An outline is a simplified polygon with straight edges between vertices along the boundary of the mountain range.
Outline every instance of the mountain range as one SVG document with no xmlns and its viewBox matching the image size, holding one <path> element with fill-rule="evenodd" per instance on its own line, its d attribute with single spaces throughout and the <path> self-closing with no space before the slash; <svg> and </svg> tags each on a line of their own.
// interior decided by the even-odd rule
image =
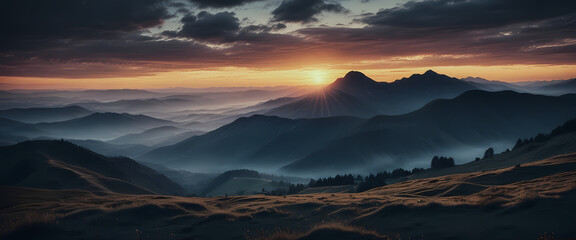
<svg viewBox="0 0 576 240">
<path fill-rule="evenodd" d="M 391 82 L 377 82 L 360 72 L 352 71 L 322 89 L 295 96 L 305 91 L 300 88 L 282 88 L 278 89 L 183 93 L 121 90 L 102 91 L 8 92 L 9 98 L 33 94 L 37 97 L 51 97 L 53 93 L 61 94 L 60 98 L 76 99 L 84 94 L 91 99 L 104 100 L 114 95 L 113 102 L 86 102 L 88 109 L 78 106 L 0 110 L 0 144 L 7 145 L 30 139 L 69 139 L 80 145 L 110 155 L 126 155 L 150 162 L 166 164 L 171 167 L 194 167 L 198 169 L 223 170 L 246 166 L 266 170 L 280 170 L 289 173 L 298 173 L 326 171 L 332 172 L 342 168 L 361 169 L 417 166 L 433 154 L 450 154 L 460 161 L 467 161 L 492 144 L 502 150 L 517 138 L 548 130 L 565 121 L 574 117 L 574 95 L 544 96 L 526 93 L 548 88 L 550 93 L 571 92 L 574 80 L 545 82 L 530 86 L 473 78 L 457 79 L 429 70 L 422 74 L 416 74 Z M 125 113 L 91 112 L 107 109 L 132 112 L 150 111 L 159 118 Z M 197 109 L 196 101 L 204 101 L 208 104 L 223 103 L 215 108 Z M 280 95 L 287 95 L 247 106 L 246 103 Z M 120 98 L 114 94 L 124 94 L 128 97 Z"/>
<path fill-rule="evenodd" d="M 33 125 L 43 131 L 48 133 L 48 136 L 60 138 L 88 139 L 105 140 L 119 137 L 131 133 L 138 133 L 149 129 L 164 126 L 173 125 L 176 123 L 166 120 L 158 119 L 143 115 L 133 115 L 125 113 L 121 114 L 107 112 L 109 113 L 94 113 L 87 116 L 66 121 L 49 123 L 41 123 Z"/>
<path fill-rule="evenodd" d="M 479 89 L 468 82 L 446 76 L 430 70 L 422 74 L 417 74 L 390 83 L 384 82 L 377 82 L 360 72 L 352 71 L 319 91 L 302 96 L 297 100 L 282 106 L 272 109 L 262 114 L 291 118 L 309 118 L 339 116 L 371 117 L 377 115 L 396 115 L 411 112 L 423 106 L 430 101 L 441 98 L 452 98 L 464 92 Z"/>
<path fill-rule="evenodd" d="M 510 91 L 496 92 L 473 90 L 451 99 L 435 100 L 418 110 L 408 114 L 393 116 L 382 115 L 367 119 L 352 117 L 340 117 L 305 119 L 291 119 L 258 115 L 239 119 L 230 124 L 203 135 L 194 137 L 177 144 L 153 150 L 138 158 L 144 161 L 154 162 L 174 167 L 193 167 L 202 169 L 227 168 L 242 166 L 247 167 L 282 167 L 282 171 L 293 174 L 304 173 L 334 172 L 343 169 L 363 171 L 367 169 L 412 166 L 422 159 L 428 160 L 434 155 L 442 152 L 455 154 L 465 161 L 472 158 L 490 145 L 509 146 L 519 137 L 526 137 L 541 132 L 546 132 L 566 121 L 576 117 L 576 94 L 555 97 L 518 93 Z"/>
</svg>

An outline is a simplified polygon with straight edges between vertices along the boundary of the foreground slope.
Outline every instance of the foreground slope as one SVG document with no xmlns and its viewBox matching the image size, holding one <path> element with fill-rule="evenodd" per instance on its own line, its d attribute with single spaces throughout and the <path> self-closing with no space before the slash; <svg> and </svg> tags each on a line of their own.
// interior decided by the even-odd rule
<svg viewBox="0 0 576 240">
<path fill-rule="evenodd" d="M 272 239 L 279 236 L 289 239 L 348 239 L 363 236 L 369 239 L 386 239 L 390 236 L 407 239 L 536 239 L 541 234 L 553 232 L 560 238 L 573 237 L 576 233 L 573 227 L 576 196 L 576 154 L 568 154 L 514 167 L 487 171 L 451 175 L 408 181 L 389 185 L 361 193 L 303 194 L 274 197 L 261 195 L 236 197 L 198 198 L 121 195 L 116 194 L 96 195 L 86 191 L 70 190 L 62 191 L 30 189 L 0 186 L 0 192 L 5 198 L 0 199 L 0 236 L 4 239 L 18 239 L 43 237 L 41 239 L 90 238 L 97 234 L 99 239 L 128 239 L 136 237 L 147 239 Z"/>
<path fill-rule="evenodd" d="M 0 147 L 0 184 L 5 185 L 51 189 L 81 189 L 96 191 L 136 194 L 150 194 L 154 193 L 171 194 L 179 194 L 182 190 L 180 186 L 155 171 L 132 160 L 124 157 L 110 158 L 91 151 L 68 142 L 56 140 L 43 140 L 41 141 L 27 141 L 12 146 Z"/>
</svg>

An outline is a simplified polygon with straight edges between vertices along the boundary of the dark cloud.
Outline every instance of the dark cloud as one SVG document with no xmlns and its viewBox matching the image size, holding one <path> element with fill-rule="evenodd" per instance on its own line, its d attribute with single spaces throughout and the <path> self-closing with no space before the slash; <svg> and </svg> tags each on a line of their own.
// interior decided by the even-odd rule
<svg viewBox="0 0 576 240">
<path fill-rule="evenodd" d="M 272 11 L 273 17 L 273 21 L 290 22 L 297 22 L 306 23 L 318 21 L 316 16 L 321 13 L 325 12 L 346 13 L 350 11 L 346 9 L 338 3 L 334 2 L 330 2 L 323 0 L 284 0 L 276 9 Z"/>
<path fill-rule="evenodd" d="M 134 36 L 111 40 L 74 41 L 56 48 L 46 48 L 35 51 L 18 52 L 10 55 L 0 55 L 0 76 L 47 77 L 70 78 L 107 78 L 152 75 L 157 72 L 161 72 L 177 70 L 208 69 L 230 66 L 240 67 L 279 68 L 286 67 L 286 60 L 294 57 L 294 53 L 299 50 L 309 48 L 308 44 L 299 39 L 288 35 L 274 34 L 260 34 L 254 31 L 238 32 L 238 37 L 254 44 L 240 44 L 225 48 L 212 48 L 202 44 L 180 39 L 166 40 L 161 38 Z M 314 52 L 310 51 L 311 54 L 319 54 Z"/>
<path fill-rule="evenodd" d="M 281 23 L 268 25 L 250 25 L 245 27 L 241 27 L 240 21 L 233 12 L 221 12 L 214 14 L 204 11 L 196 15 L 188 14 L 183 17 L 180 22 L 184 24 L 183 25 L 180 31 L 167 31 L 163 32 L 164 35 L 170 37 L 180 37 L 189 38 L 205 42 L 218 43 L 249 42 L 259 41 L 263 39 L 269 39 L 271 36 L 270 32 L 280 30 L 286 28 L 286 25 Z"/>
<path fill-rule="evenodd" d="M 0 76 L 31 76 L 72 78 L 134 76 L 152 74 L 156 72 L 183 69 L 203 69 L 228 66 L 264 68 L 268 69 L 293 68 L 316 64 L 362 68 L 390 68 L 436 66 L 533 64 L 576 64 L 576 9 L 571 1 L 560 0 L 546 5 L 542 1 L 482 0 L 433 0 L 412 2 L 371 15 L 357 15 L 357 21 L 367 24 L 364 28 L 335 27 L 326 26 L 300 29 L 292 33 L 281 33 L 286 26 L 280 22 L 312 22 L 324 11 L 343 12 L 343 8 L 336 3 L 319 0 L 285 0 L 274 12 L 276 24 L 260 25 L 247 20 L 240 21 L 234 12 L 186 14 L 180 20 L 182 27 L 176 31 L 166 31 L 160 36 L 142 33 L 148 28 L 161 25 L 168 15 L 165 5 L 172 11 L 187 7 L 181 4 L 169 5 L 161 0 L 112 0 L 90 1 L 63 0 L 58 1 L 39 1 L 28 8 L 20 0 L 5 4 L 0 9 L 0 25 L 4 31 L 0 41 Z"/>
<path fill-rule="evenodd" d="M 4 47 L 10 45 L 16 46 L 24 44 L 29 40 L 49 39 L 81 39 L 112 38 L 124 33 L 141 30 L 162 24 L 164 19 L 170 16 L 166 8 L 166 0 L 65 0 L 51 1 L 41 0 L 15 1 L 3 1 L 0 8 L 0 27 L 3 36 L 1 42 Z"/>
<path fill-rule="evenodd" d="M 575 52 L 576 42 L 576 2 L 563 0 L 553 3 L 531 0 L 525 1 L 503 0 L 429 0 L 409 2 L 399 7 L 383 10 L 374 15 L 361 17 L 360 21 L 369 25 L 364 28 L 312 28 L 297 30 L 300 34 L 307 36 L 309 40 L 330 49 L 337 49 L 341 55 L 349 54 L 350 61 L 366 61 L 370 59 L 389 59 L 376 67 L 422 66 L 433 65 L 465 65 L 532 64 L 576 64 Z"/>
<path fill-rule="evenodd" d="M 188 0 L 191 2 L 198 5 L 201 8 L 209 8 L 207 7 L 216 8 L 221 8 L 238 6 L 243 5 L 247 3 L 259 1 L 263 1 L 261 0 Z"/>
<path fill-rule="evenodd" d="M 417 28 L 465 29 L 476 29 L 496 27 L 500 27 L 506 25 L 526 22 L 543 20 L 569 14 L 576 12 L 576 1 L 570 0 L 560 0 L 552 2 L 544 0 L 526 0 L 522 1 L 512 0 L 429 0 L 427 1 L 411 1 L 402 5 L 402 6 L 379 11 L 376 15 L 363 19 L 363 22 L 372 25 L 382 25 L 398 27 Z"/>
<path fill-rule="evenodd" d="M 206 68 L 223 63 L 224 53 L 200 44 L 187 41 L 169 40 L 164 40 L 152 37 L 146 37 L 135 34 L 109 40 L 91 40 L 73 41 L 50 48 L 44 48 L 33 51 L 21 51 L 8 55 L 0 55 L 0 75 L 9 76 L 56 77 L 73 78 L 100 77 L 112 77 L 148 75 L 157 72 L 168 71 L 172 69 L 187 68 Z"/>
<path fill-rule="evenodd" d="M 203 40 L 222 39 L 234 34 L 240 29 L 240 24 L 238 19 L 233 12 L 221 12 L 214 14 L 204 11 L 194 15 L 189 14 L 180 19 L 183 24 L 182 29 L 178 32 L 178 36 Z"/>
<path fill-rule="evenodd" d="M 82 39 L 42 41 L 38 41 L 39 45 L 33 48 L 0 52 L 0 76 L 54 77 L 69 78 L 99 78 L 150 75 L 157 72 L 185 69 L 207 69 L 226 66 L 249 67 L 256 65 L 266 68 L 277 66 L 281 64 L 297 50 L 307 46 L 303 39 L 289 35 L 271 33 L 273 31 L 285 28 L 284 24 L 262 25 L 251 25 L 241 28 L 234 24 L 230 24 L 234 27 L 222 27 L 219 35 L 215 33 L 208 35 L 194 35 L 212 43 L 234 43 L 226 48 L 213 48 L 199 42 L 181 37 L 171 39 L 161 36 L 144 36 L 137 32 L 124 34 L 113 39 Z M 221 15 L 227 17 L 214 17 L 219 14 L 201 13 L 197 15 L 188 15 L 183 18 L 183 22 L 194 23 L 206 18 L 229 19 L 233 14 L 229 13 Z M 231 21 L 220 21 L 227 24 Z"/>
<path fill-rule="evenodd" d="M 375 24 L 362 28 L 311 28 L 298 30 L 300 34 L 307 36 L 309 40 L 314 41 L 331 49 L 338 49 L 341 55 L 348 53 L 350 61 L 366 61 L 370 59 L 389 59 L 376 66 L 370 66 L 379 68 L 453 65 L 504 65 L 512 63 L 517 64 L 576 64 L 575 52 L 576 46 L 576 14 L 557 16 L 542 20 L 518 22 L 510 24 L 494 25 L 489 28 L 479 24 L 477 28 L 458 28 L 454 26 L 414 27 Z"/>
</svg>

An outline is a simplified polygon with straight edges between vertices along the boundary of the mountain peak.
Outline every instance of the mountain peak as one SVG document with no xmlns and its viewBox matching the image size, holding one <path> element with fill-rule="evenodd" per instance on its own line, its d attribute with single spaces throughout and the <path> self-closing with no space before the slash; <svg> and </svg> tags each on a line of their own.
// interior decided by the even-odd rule
<svg viewBox="0 0 576 240">
<path fill-rule="evenodd" d="M 372 84 L 377 82 L 363 74 L 362 72 L 356 71 L 350 71 L 342 78 L 337 79 L 334 83 L 336 85 L 367 85 Z"/>
<path fill-rule="evenodd" d="M 361 72 L 357 71 L 349 71 L 344 77 L 344 79 L 354 79 L 369 78 L 366 75 Z"/>
<path fill-rule="evenodd" d="M 434 71 L 430 69 L 431 70 L 427 70 L 423 75 L 427 76 L 431 76 L 440 75 Z"/>
</svg>

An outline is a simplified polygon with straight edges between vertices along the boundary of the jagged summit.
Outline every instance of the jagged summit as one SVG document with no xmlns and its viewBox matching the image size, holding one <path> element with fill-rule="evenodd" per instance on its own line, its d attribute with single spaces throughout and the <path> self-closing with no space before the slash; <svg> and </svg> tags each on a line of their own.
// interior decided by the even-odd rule
<svg viewBox="0 0 576 240">
<path fill-rule="evenodd" d="M 395 81 L 398 82 L 405 82 L 403 81 L 412 82 L 453 82 L 455 81 L 462 82 L 458 80 L 458 79 L 450 77 L 446 75 L 442 74 L 440 74 L 432 70 L 427 70 L 425 73 L 421 74 L 414 74 L 407 78 L 403 78 L 400 80 Z"/>
</svg>

